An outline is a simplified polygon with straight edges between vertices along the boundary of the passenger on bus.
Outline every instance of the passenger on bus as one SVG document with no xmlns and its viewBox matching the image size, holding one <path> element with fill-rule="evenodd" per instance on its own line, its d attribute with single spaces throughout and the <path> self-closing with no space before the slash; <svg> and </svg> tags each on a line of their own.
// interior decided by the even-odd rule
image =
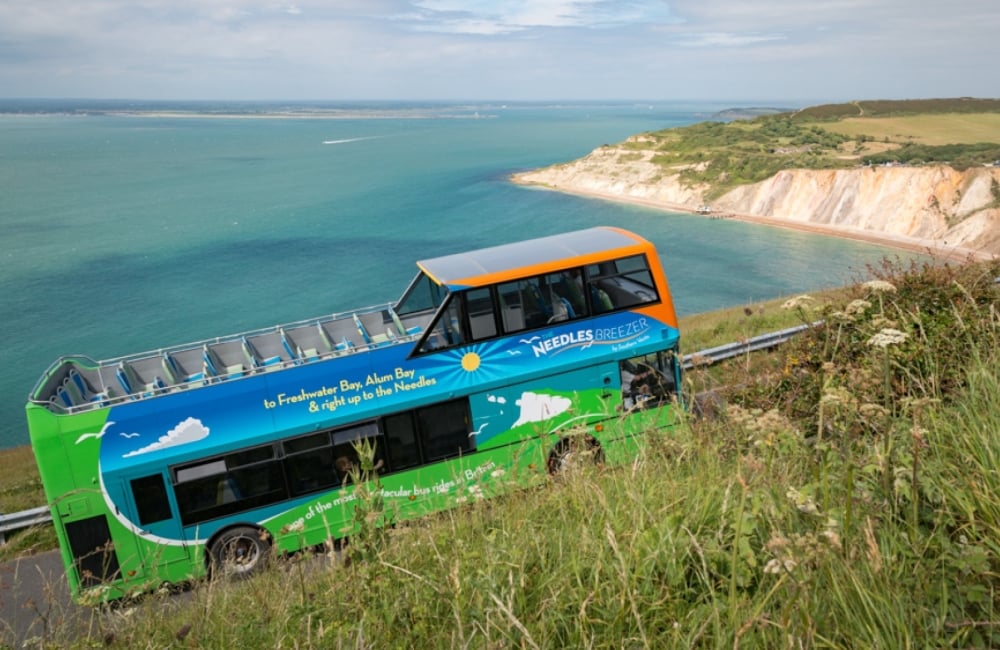
<svg viewBox="0 0 1000 650">
<path fill-rule="evenodd" d="M 340 476 L 340 481 L 341 485 L 345 485 L 353 480 L 353 474 L 360 471 L 357 461 L 345 454 L 342 454 L 335 459 L 335 466 Z M 372 468 L 372 472 L 379 472 L 385 463 L 380 458 L 375 460 L 374 466 Z"/>
</svg>

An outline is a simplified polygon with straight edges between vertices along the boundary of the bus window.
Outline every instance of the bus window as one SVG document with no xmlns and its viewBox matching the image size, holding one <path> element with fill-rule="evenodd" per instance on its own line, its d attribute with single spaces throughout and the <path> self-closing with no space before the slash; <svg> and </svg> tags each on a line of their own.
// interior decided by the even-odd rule
<svg viewBox="0 0 1000 650">
<path fill-rule="evenodd" d="M 621 382 L 623 397 L 623 405 L 626 410 L 637 408 L 647 408 L 666 404 L 677 395 L 675 368 L 676 358 L 672 351 L 652 353 L 624 360 L 620 364 Z"/>
<path fill-rule="evenodd" d="M 382 443 L 381 432 L 376 421 L 372 420 L 333 431 L 333 451 L 334 463 L 341 483 L 345 482 L 352 469 L 363 469 L 364 464 L 359 456 L 359 451 L 364 452 L 365 447 L 371 447 L 373 452 L 372 465 L 372 470 L 378 472 L 384 467 L 384 447 Z"/>
<path fill-rule="evenodd" d="M 545 300 L 541 291 L 538 278 L 531 278 L 499 285 L 498 290 L 502 299 L 504 332 L 511 333 L 543 326 L 548 322 L 551 314 L 551 307 Z"/>
<path fill-rule="evenodd" d="M 285 474 L 288 478 L 290 494 L 296 496 L 338 485 L 337 476 L 334 465 L 334 454 L 330 444 L 330 436 L 328 432 L 322 432 L 285 441 L 283 445 L 285 456 L 283 463 Z"/>
<path fill-rule="evenodd" d="M 417 411 L 422 441 L 427 461 L 432 461 L 460 454 L 471 449 L 469 430 L 469 408 L 467 399 L 460 399 L 424 407 Z"/>
<path fill-rule="evenodd" d="M 420 351 L 427 352 L 461 345 L 466 342 L 462 324 L 464 320 L 461 295 L 454 295 L 432 326 L 425 339 Z"/>
<path fill-rule="evenodd" d="M 550 275 L 548 281 L 549 285 L 560 299 L 566 301 L 570 319 L 583 317 L 588 315 L 586 300 L 584 294 L 582 271 L 578 269 L 572 269 L 558 273 Z"/>
<path fill-rule="evenodd" d="M 579 271 L 574 270 L 555 273 L 539 278 L 539 284 L 543 298 L 546 303 L 547 323 L 554 323 L 579 318 L 586 315 L 586 305 L 583 297 Z"/>
<path fill-rule="evenodd" d="M 172 516 L 164 480 L 162 474 L 155 474 L 145 477 L 132 480 L 131 485 L 132 492 L 135 502 L 140 525 L 147 525 L 168 519 Z"/>
<path fill-rule="evenodd" d="M 408 411 L 384 417 L 383 426 L 387 442 L 390 470 L 395 471 L 418 465 L 420 461 L 420 452 L 412 412 Z"/>
<path fill-rule="evenodd" d="M 430 311 L 436 309 L 442 302 L 447 295 L 445 289 L 431 280 L 428 276 L 421 272 L 413 280 L 395 307 L 396 313 L 401 316 L 423 311 Z"/>
<path fill-rule="evenodd" d="M 182 523 L 188 525 L 266 505 L 285 499 L 288 495 L 281 462 L 274 458 L 274 446 L 267 445 L 238 451 L 222 457 L 196 463 L 174 469 L 175 492 Z"/>
<path fill-rule="evenodd" d="M 470 289 L 465 293 L 466 307 L 469 317 L 471 338 L 475 341 L 491 338 L 498 335 L 495 314 L 495 307 L 489 286 L 484 288 Z"/>
<path fill-rule="evenodd" d="M 659 299 L 645 256 L 639 255 L 608 262 L 592 265 L 587 269 L 588 281 L 588 289 L 595 313 L 602 313 L 655 302 Z"/>
<path fill-rule="evenodd" d="M 497 286 L 498 303 L 500 304 L 502 325 L 505 333 L 515 333 L 520 331 L 542 327 L 546 325 L 584 317 L 589 314 L 583 288 L 582 273 L 578 268 L 520 280 L 503 284 Z"/>
</svg>

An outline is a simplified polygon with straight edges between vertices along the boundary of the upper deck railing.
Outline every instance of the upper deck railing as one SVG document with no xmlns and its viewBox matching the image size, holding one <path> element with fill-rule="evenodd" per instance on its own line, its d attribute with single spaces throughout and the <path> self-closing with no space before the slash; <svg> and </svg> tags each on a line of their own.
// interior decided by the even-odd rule
<svg viewBox="0 0 1000 650">
<path fill-rule="evenodd" d="M 418 338 L 431 317 L 430 313 L 401 317 L 395 313 L 392 302 L 334 314 L 98 361 L 84 355 L 69 355 L 61 357 L 45 372 L 32 389 L 29 401 L 44 406 L 57 413 L 69 414 L 136 400 L 153 398 L 179 390 L 195 389 L 223 381 L 242 378 L 265 372 L 278 371 L 315 361 L 411 342 Z"/>
</svg>

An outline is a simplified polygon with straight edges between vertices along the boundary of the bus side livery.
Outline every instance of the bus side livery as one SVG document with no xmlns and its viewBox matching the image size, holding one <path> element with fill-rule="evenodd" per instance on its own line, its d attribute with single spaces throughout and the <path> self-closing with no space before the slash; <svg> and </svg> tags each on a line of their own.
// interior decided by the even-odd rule
<svg viewBox="0 0 1000 650">
<path fill-rule="evenodd" d="M 636 235 L 617 228 L 594 228 L 417 262 L 420 270 L 398 302 L 99 362 L 79 355 L 59 358 L 36 383 L 26 408 L 30 435 L 73 594 L 84 600 L 114 598 L 155 586 L 197 578 L 212 570 L 250 572 L 273 550 L 290 551 L 352 534 L 359 446 L 372 447 L 382 497 L 392 521 L 416 517 L 537 480 L 558 469 L 580 439 L 608 463 L 633 457 L 646 429 L 671 424 L 679 401 L 678 329 L 669 290 L 653 245 Z"/>
</svg>

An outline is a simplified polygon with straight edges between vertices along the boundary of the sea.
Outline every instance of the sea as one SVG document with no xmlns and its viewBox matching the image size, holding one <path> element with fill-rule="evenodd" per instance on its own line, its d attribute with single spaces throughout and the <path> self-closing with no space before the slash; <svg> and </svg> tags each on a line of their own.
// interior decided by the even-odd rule
<svg viewBox="0 0 1000 650">
<path fill-rule="evenodd" d="M 626 205 L 512 184 L 511 173 L 575 159 L 603 144 L 616 143 L 633 134 L 714 119 L 719 111 L 741 105 L 688 102 L 554 103 L 437 103 L 425 102 L 259 103 L 0 100 L 0 319 L 4 339 L 0 352 L 0 449 L 29 443 L 23 408 L 35 382 L 58 357 L 77 353 L 100 360 L 396 300 L 414 275 L 420 259 L 597 225 L 622 226 L 649 238 L 659 250 L 680 316 L 844 284 L 861 276 L 867 264 L 896 253 L 879 246 L 782 229 Z"/>
</svg>

